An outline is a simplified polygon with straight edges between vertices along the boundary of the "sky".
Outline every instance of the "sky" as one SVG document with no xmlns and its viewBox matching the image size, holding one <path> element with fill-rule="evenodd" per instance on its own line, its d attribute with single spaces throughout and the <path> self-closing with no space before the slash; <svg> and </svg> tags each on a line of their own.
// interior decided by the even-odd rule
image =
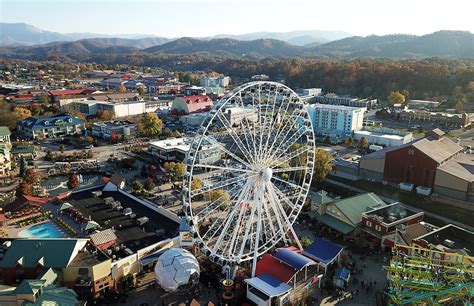
<svg viewBox="0 0 474 306">
<path fill-rule="evenodd" d="M 188 36 L 201 37 L 219 34 L 239 34 L 262 31 L 283 32 L 298 30 L 338 30 L 361 36 L 401 33 L 422 35 L 440 30 L 462 30 L 474 32 L 474 0 L 296 0 L 0 0 L 0 21 L 9 23 L 24 22 L 44 30 L 66 33 L 87 32 L 105 34 L 151 34 L 159 36 L 174 37 Z"/>
</svg>

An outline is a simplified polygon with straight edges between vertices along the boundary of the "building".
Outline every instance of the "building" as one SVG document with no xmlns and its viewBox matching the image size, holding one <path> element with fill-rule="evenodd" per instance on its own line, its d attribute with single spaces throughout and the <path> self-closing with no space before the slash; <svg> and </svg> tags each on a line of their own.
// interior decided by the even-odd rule
<svg viewBox="0 0 474 306">
<path fill-rule="evenodd" d="M 168 139 L 155 141 L 149 143 L 149 152 L 164 161 L 178 161 L 182 162 L 185 158 L 188 151 L 189 151 L 192 140 L 191 138 L 172 138 Z M 199 151 L 199 155 L 197 158 L 196 164 L 211 164 L 216 162 L 221 159 L 221 154 L 218 146 L 213 144 L 206 143 L 202 145 Z"/>
<path fill-rule="evenodd" d="M 53 103 L 59 103 L 59 100 L 69 96 L 86 96 L 96 92 L 96 89 L 88 88 L 79 88 L 81 89 L 76 89 L 56 90 L 51 90 L 47 92 L 51 99 Z"/>
<path fill-rule="evenodd" d="M 364 127 L 359 130 L 354 132 L 353 139 L 358 140 L 363 137 L 365 137 L 369 144 L 373 144 L 385 146 L 399 146 L 407 143 L 413 141 L 413 135 L 411 132 L 407 132 L 386 128 Z"/>
<path fill-rule="evenodd" d="M 118 78 L 112 77 L 103 80 L 99 82 L 99 86 L 103 88 L 112 88 L 116 89 L 122 85 L 126 86 L 125 85 L 128 81 L 129 80 Z"/>
<path fill-rule="evenodd" d="M 224 87 L 222 88 L 228 87 L 228 86 L 230 82 L 230 77 L 221 75 L 222 76 L 214 77 L 206 77 L 200 78 L 200 82 L 201 86 L 206 87 Z"/>
<path fill-rule="evenodd" d="M 265 253 L 256 265 L 255 276 L 244 280 L 247 285 L 247 297 L 257 305 L 286 305 L 286 303 L 296 301 L 297 296 L 291 294 L 307 285 L 308 280 L 312 280 L 318 276 L 318 266 L 315 261 L 301 253 L 301 251 L 293 247 L 277 249 L 273 255 Z"/>
<path fill-rule="evenodd" d="M 92 125 L 92 135 L 98 137 L 105 139 L 110 139 L 111 137 L 124 136 L 130 137 L 131 136 L 135 136 L 137 132 L 137 124 L 131 121 L 127 121 L 111 120 L 113 121 L 94 122 Z"/>
<path fill-rule="evenodd" d="M 462 147 L 444 135 L 443 131 L 436 129 L 427 133 L 425 137 L 398 147 L 388 147 L 383 150 L 366 155 L 361 158 L 359 164 L 359 176 L 363 179 L 394 184 L 405 184 L 411 186 L 411 190 L 416 186 L 427 189 L 429 195 L 432 191 L 439 196 L 472 203 L 474 196 L 474 157 L 470 154 L 465 154 Z"/>
<path fill-rule="evenodd" d="M 85 127 L 85 122 L 77 117 L 76 115 L 64 114 L 59 114 L 48 117 L 30 117 L 21 121 L 17 122 L 17 132 L 19 136 L 29 139 L 48 138 L 52 138 L 78 134 L 82 134 Z"/>
<path fill-rule="evenodd" d="M 394 241 L 386 237 L 388 235 L 395 232 L 400 226 L 407 226 L 419 223 L 419 222 L 423 221 L 424 215 L 423 211 L 415 211 L 407 207 L 400 203 L 392 203 L 392 204 L 361 213 L 362 217 L 361 228 L 367 233 L 381 242 L 382 246 L 390 248 L 394 245 Z"/>
<path fill-rule="evenodd" d="M 187 115 L 181 116 L 179 119 L 179 121 L 183 124 L 193 126 L 200 126 L 207 116 L 208 116 L 208 112 L 205 112 L 201 113 L 195 113 Z"/>
<path fill-rule="evenodd" d="M 63 287 L 58 287 L 59 279 L 60 276 L 57 269 L 50 268 L 34 279 L 24 279 L 16 286 L 1 285 L 2 289 L 0 291 L 0 305 L 6 306 L 29 305 L 75 305 L 80 306 L 85 305 L 85 302 L 79 300 L 77 295 L 74 290 Z M 4 246 L 11 244 L 11 240 L 3 242 Z"/>
<path fill-rule="evenodd" d="M 403 122 L 417 123 L 428 122 L 441 127 L 455 127 L 453 128 L 466 127 L 471 125 L 474 120 L 474 113 L 468 113 L 458 114 L 435 112 L 431 112 L 424 110 L 404 110 L 398 114 L 398 119 Z"/>
<path fill-rule="evenodd" d="M 78 293 L 79 297 L 86 298 L 90 296 L 98 297 L 102 291 L 107 290 L 113 287 L 113 283 L 111 275 L 111 259 L 91 245 L 87 239 L 53 239 L 45 239 L 30 238 L 26 239 L 15 239 L 3 247 L 3 257 L 0 263 L 0 269 L 2 272 L 4 285 L 13 285 L 18 284 L 21 286 L 23 280 L 34 280 L 40 275 L 52 268 L 60 274 L 61 283 L 65 286 L 74 290 Z"/>
<path fill-rule="evenodd" d="M 363 213 L 369 210 L 384 207 L 386 206 L 385 202 L 380 199 L 376 194 L 372 193 L 361 194 L 343 199 L 331 199 L 324 190 L 317 193 L 310 193 L 309 198 L 311 202 L 312 211 L 308 213 L 310 217 L 331 228 L 344 235 L 347 235 L 354 232 L 361 225 Z"/>
<path fill-rule="evenodd" d="M 434 101 L 420 100 L 409 100 L 407 104 L 408 108 L 411 109 L 422 109 L 431 110 L 435 109 L 439 106 L 441 102 Z"/>
<path fill-rule="evenodd" d="M 353 132 L 362 129 L 364 113 L 366 109 L 365 108 L 351 107 L 339 105 L 311 104 L 307 106 L 308 114 L 312 121 L 314 130 L 316 134 L 329 137 L 334 141 L 342 140 L 348 137 L 352 136 Z"/>
<path fill-rule="evenodd" d="M 171 112 L 175 114 L 191 114 L 193 113 L 209 111 L 213 104 L 211 99 L 205 95 L 198 96 L 190 96 L 176 97 L 172 104 Z"/>
<path fill-rule="evenodd" d="M 185 87 L 183 91 L 185 97 L 186 96 L 199 96 L 206 95 L 206 90 L 204 87 L 196 86 L 187 86 L 189 87 Z"/>
<path fill-rule="evenodd" d="M 311 97 L 313 97 L 321 95 L 322 89 L 320 88 L 305 88 L 307 89 L 302 89 L 301 92 L 302 96 Z"/>
<path fill-rule="evenodd" d="M 270 79 L 268 75 L 262 74 L 258 74 L 260 75 L 255 75 L 251 76 L 251 80 L 254 81 L 266 81 Z"/>
<path fill-rule="evenodd" d="M 232 107 L 230 108 L 226 108 L 224 114 L 224 115 L 232 126 L 236 126 L 241 124 L 242 120 L 245 118 L 250 122 L 257 122 L 258 120 L 258 113 L 252 108 L 249 109 L 240 107 Z M 249 123 L 244 123 L 247 124 Z"/>
<path fill-rule="evenodd" d="M 384 172 L 384 180 L 396 184 L 403 182 L 412 184 L 418 186 L 434 187 L 436 173 L 436 169 L 443 164 L 456 155 L 462 153 L 462 147 L 455 143 L 447 137 L 444 137 L 444 133 L 439 128 L 427 133 L 425 138 L 419 139 L 408 144 L 387 152 L 386 153 Z"/>
<path fill-rule="evenodd" d="M 11 134 L 9 128 L 5 126 L 0 126 L 0 176 L 5 176 L 9 175 L 11 168 L 11 147 L 10 136 Z"/>
<path fill-rule="evenodd" d="M 73 103 L 73 109 L 87 115 L 94 115 L 101 111 L 106 111 L 111 113 L 114 118 L 118 118 L 143 114 L 147 112 L 146 102 L 140 101 L 118 102 L 105 101 L 91 100 L 86 100 Z"/>
<path fill-rule="evenodd" d="M 432 231 L 413 240 L 413 243 L 418 246 L 427 249 L 431 249 L 444 252 L 451 253 L 455 252 L 460 254 L 464 254 L 470 256 L 474 256 L 474 232 L 472 232 L 452 224 L 447 225 Z"/>
<path fill-rule="evenodd" d="M 378 104 L 378 99 L 362 99 L 354 98 L 347 96 L 338 96 L 334 94 L 327 94 L 325 95 L 317 95 L 311 100 L 317 103 L 335 105 L 340 105 L 354 107 L 362 107 L 367 109 L 371 109 Z"/>
</svg>

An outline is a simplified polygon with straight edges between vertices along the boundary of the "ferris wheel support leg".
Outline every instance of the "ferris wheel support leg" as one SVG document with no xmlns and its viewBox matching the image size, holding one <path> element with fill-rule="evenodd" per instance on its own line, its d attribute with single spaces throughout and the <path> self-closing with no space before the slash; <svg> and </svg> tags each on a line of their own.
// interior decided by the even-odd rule
<svg viewBox="0 0 474 306">
<path fill-rule="evenodd" d="M 299 249 L 302 250 L 303 250 L 302 244 L 301 243 L 292 225 L 290 226 L 290 230 L 297 244 Z"/>
<path fill-rule="evenodd" d="M 261 227 L 262 209 L 264 198 L 265 185 L 263 182 L 260 187 L 258 195 L 257 208 L 257 221 L 256 236 L 254 250 L 254 254 L 252 268 L 252 277 L 255 277 L 256 268 L 258 253 L 259 244 Z"/>
</svg>

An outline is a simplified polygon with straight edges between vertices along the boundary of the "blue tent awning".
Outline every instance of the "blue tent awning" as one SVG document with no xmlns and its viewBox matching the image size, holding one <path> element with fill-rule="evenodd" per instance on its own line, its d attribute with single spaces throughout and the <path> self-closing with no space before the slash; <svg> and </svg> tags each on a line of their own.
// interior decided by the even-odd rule
<svg viewBox="0 0 474 306">
<path fill-rule="evenodd" d="M 314 261 L 309 258 L 287 248 L 281 248 L 276 251 L 273 255 L 274 257 L 298 271 L 307 265 L 314 264 Z"/>
<path fill-rule="evenodd" d="M 343 249 L 343 247 L 339 245 L 318 237 L 316 237 L 313 243 L 304 250 L 303 254 L 313 259 L 321 262 L 325 264 L 328 264 L 332 262 L 336 259 Z"/>
</svg>

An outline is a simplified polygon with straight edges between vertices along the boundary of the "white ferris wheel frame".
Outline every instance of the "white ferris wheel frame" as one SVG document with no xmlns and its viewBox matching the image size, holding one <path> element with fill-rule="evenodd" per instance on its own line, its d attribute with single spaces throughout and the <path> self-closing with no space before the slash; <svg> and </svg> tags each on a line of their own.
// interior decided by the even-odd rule
<svg viewBox="0 0 474 306">
<path fill-rule="evenodd" d="M 183 179 L 183 209 L 190 227 L 194 242 L 210 260 L 224 266 L 234 266 L 246 261 L 253 259 L 253 266 L 252 275 L 254 275 L 257 258 L 265 253 L 283 239 L 290 232 L 301 249 L 301 245 L 293 229 L 293 225 L 305 202 L 311 184 L 315 159 L 315 140 L 313 127 L 306 108 L 306 103 L 290 88 L 280 83 L 267 81 L 258 81 L 244 84 L 236 88 L 214 104 L 199 128 L 191 144 L 185 160 L 185 167 Z M 241 172 L 243 176 L 228 181 L 228 185 L 234 184 L 238 181 L 247 180 L 241 187 L 239 198 L 230 204 L 232 208 L 232 218 L 227 218 L 228 222 L 221 224 L 221 232 L 214 247 L 208 246 L 199 232 L 199 219 L 198 214 L 207 209 L 207 207 L 195 215 L 193 211 L 193 198 L 198 194 L 203 194 L 210 190 L 203 188 L 197 193 L 193 193 L 191 186 L 194 175 L 195 167 L 202 167 L 196 161 L 204 140 L 218 146 L 218 141 L 214 142 L 205 135 L 217 118 L 225 126 L 225 130 L 245 156 L 244 160 L 226 149 L 224 144 L 219 146 L 222 151 L 240 163 L 246 165 L 248 169 L 237 169 L 226 166 L 205 165 L 210 169 L 231 170 Z M 258 138 L 253 140 L 255 157 L 251 152 L 244 150 L 247 137 L 244 132 L 244 137 L 237 135 L 232 125 L 226 126 L 221 117 L 228 104 L 232 104 L 239 95 L 243 107 L 242 93 L 252 88 L 259 88 L 259 97 L 262 90 L 274 88 L 275 94 L 272 115 L 274 114 L 278 90 L 283 90 L 287 95 L 287 103 L 282 99 L 279 110 L 286 104 L 286 112 L 291 104 L 294 109 L 289 117 L 293 118 L 295 113 L 304 120 L 301 126 L 304 130 L 296 139 L 286 138 L 278 146 L 284 145 L 288 148 L 302 137 L 306 139 L 304 150 L 300 148 L 284 157 L 282 153 L 276 157 L 279 147 L 274 149 L 275 143 L 281 135 L 277 133 L 271 147 L 268 140 L 262 139 L 262 132 L 266 131 L 260 126 L 260 148 L 255 148 Z M 225 237 L 225 231 L 229 229 L 229 224 L 236 216 L 238 222 L 243 220 L 244 211 L 241 207 L 245 200 L 252 201 L 250 219 L 246 221 L 246 226 L 238 254 L 219 253 L 217 248 Z M 274 235 L 262 245 L 259 246 L 263 222 L 262 218 L 266 212 L 268 219 L 271 215 L 268 210 L 273 210 L 279 228 L 275 231 L 273 221 L 266 229 L 270 228 Z M 277 157 L 281 158 L 278 165 L 287 162 L 307 151 L 306 165 L 292 168 L 275 168 L 271 163 Z M 299 184 L 286 182 L 274 176 L 273 173 L 289 171 L 305 171 Z M 296 201 L 292 201 L 271 182 L 272 178 L 299 190 Z M 251 162 L 256 162 L 257 158 L 264 165 L 270 165 L 258 170 L 249 170 L 248 167 L 256 167 Z M 262 119 L 260 111 L 262 105 L 260 100 L 255 104 L 259 107 L 258 116 L 258 123 L 266 123 L 267 119 Z M 230 242 L 231 248 L 239 242 L 234 231 Z M 290 215 L 286 215 L 281 203 L 288 205 L 292 207 Z M 254 249 L 244 255 L 243 250 L 249 242 Z M 253 227 L 256 221 L 256 233 L 250 233 L 249 227 Z M 292 130 L 294 122 L 292 122 L 286 135 Z M 270 128 L 274 127 L 274 118 L 270 123 Z M 266 151 L 262 151 L 262 141 L 265 146 Z M 263 153 L 270 154 L 263 157 Z M 267 110 L 269 105 L 267 97 Z M 254 138 L 256 134 L 254 125 Z M 286 143 L 290 139 L 292 143 Z M 256 214 L 257 219 L 253 221 Z"/>
</svg>

